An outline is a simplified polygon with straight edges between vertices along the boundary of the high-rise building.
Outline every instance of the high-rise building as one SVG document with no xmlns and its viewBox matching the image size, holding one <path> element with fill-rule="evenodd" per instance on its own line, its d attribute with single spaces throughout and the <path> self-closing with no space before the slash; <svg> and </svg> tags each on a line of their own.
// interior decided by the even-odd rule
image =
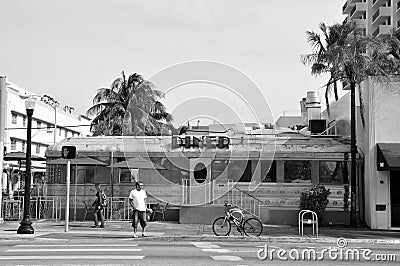
<svg viewBox="0 0 400 266">
<path fill-rule="evenodd" d="M 389 34 L 392 30 L 396 30 L 400 28 L 400 0 L 347 0 L 344 4 L 342 9 L 342 13 L 347 16 L 345 21 L 356 21 L 359 26 L 364 29 L 366 34 L 370 36 L 376 37 L 382 34 Z"/>
</svg>

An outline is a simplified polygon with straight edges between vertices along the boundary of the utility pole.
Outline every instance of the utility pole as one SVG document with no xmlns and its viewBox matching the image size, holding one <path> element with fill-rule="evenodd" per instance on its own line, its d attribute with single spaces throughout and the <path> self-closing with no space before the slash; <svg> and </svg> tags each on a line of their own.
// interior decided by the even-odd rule
<svg viewBox="0 0 400 266">
<path fill-rule="evenodd" d="M 59 102 L 52 97 L 48 95 L 43 95 L 41 98 L 42 101 L 50 106 L 54 109 L 54 125 L 53 140 L 53 144 L 57 143 L 56 142 L 56 137 L 57 131 L 56 133 L 57 125 L 57 107 L 59 106 Z"/>
</svg>

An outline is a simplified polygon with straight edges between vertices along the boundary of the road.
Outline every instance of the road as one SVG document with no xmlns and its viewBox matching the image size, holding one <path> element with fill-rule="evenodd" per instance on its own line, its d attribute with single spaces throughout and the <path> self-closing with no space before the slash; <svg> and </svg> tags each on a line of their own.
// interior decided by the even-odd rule
<svg viewBox="0 0 400 266">
<path fill-rule="evenodd" d="M 5 241 L 0 244 L 0 265 L 182 265 L 304 265 L 344 265 L 398 265 L 400 258 L 400 247 L 395 245 L 378 245 L 354 244 L 348 245 L 346 249 L 354 249 L 364 250 L 368 248 L 373 252 L 369 256 L 372 260 L 379 254 L 395 254 L 398 262 L 389 262 L 367 261 L 361 257 L 361 261 L 346 260 L 344 254 L 342 259 L 333 260 L 329 258 L 329 253 L 324 253 L 324 259 L 316 261 L 302 260 L 301 255 L 304 249 L 316 251 L 317 258 L 321 255 L 321 250 L 330 248 L 328 244 L 296 244 L 272 243 L 267 245 L 269 252 L 276 250 L 272 259 L 268 258 L 264 260 L 259 259 L 257 253 L 261 256 L 266 253 L 257 251 L 265 249 L 265 243 L 259 242 L 192 242 L 140 241 L 125 238 L 112 240 L 102 239 L 75 239 L 63 241 Z M 280 256 L 288 259 L 284 262 L 278 258 L 278 249 L 284 249 L 286 254 L 282 250 Z M 289 254 L 294 257 L 296 253 L 296 249 L 299 253 L 299 260 L 291 260 Z M 335 244 L 332 248 L 338 248 Z"/>
</svg>

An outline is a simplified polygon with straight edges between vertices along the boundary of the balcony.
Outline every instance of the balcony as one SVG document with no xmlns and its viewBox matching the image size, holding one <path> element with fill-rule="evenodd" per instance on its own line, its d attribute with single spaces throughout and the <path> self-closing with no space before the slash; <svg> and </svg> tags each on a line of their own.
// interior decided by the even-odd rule
<svg viewBox="0 0 400 266">
<path fill-rule="evenodd" d="M 373 0 L 372 3 L 372 7 L 380 7 L 385 6 L 388 2 L 389 7 L 391 4 L 391 0 Z"/>
<path fill-rule="evenodd" d="M 362 18 L 365 14 L 367 10 L 367 3 L 365 2 L 360 2 L 356 3 L 352 10 L 350 12 L 350 18 L 353 19 L 357 19 Z"/>
<path fill-rule="evenodd" d="M 372 17 L 372 23 L 375 24 L 382 24 L 381 22 L 391 17 L 392 15 L 392 8 L 390 7 L 379 7 L 379 8 L 374 14 Z"/>
<path fill-rule="evenodd" d="M 382 35 L 391 34 L 389 33 L 393 30 L 393 26 L 391 25 L 379 25 L 379 27 L 373 32 L 372 37 L 378 37 Z"/>
<path fill-rule="evenodd" d="M 356 24 L 358 28 L 366 28 L 367 26 L 367 20 L 365 19 L 353 19 L 352 22 L 353 20 Z"/>
<path fill-rule="evenodd" d="M 342 14 L 344 15 L 349 14 L 349 13 L 355 4 L 350 3 L 350 1 L 347 1 L 343 6 L 342 10 Z"/>
</svg>

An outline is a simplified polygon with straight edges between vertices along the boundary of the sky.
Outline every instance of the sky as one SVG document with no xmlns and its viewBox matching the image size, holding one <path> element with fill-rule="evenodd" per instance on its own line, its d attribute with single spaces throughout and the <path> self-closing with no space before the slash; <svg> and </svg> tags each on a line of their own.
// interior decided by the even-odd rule
<svg viewBox="0 0 400 266">
<path fill-rule="evenodd" d="M 252 101 L 247 97 L 260 98 L 259 93 L 244 84 L 239 95 L 215 84 L 194 83 L 182 85 L 175 89 L 159 88 L 167 94 L 163 102 L 175 118 L 175 125 L 183 124 L 188 120 L 195 121 L 199 117 L 226 123 L 239 122 L 255 122 L 255 117 L 262 122 L 272 122 L 282 115 L 299 115 L 299 101 L 311 90 L 318 90 L 322 96 L 323 90 L 319 88 L 326 82 L 327 77 L 312 77 L 309 68 L 300 62 L 300 55 L 311 52 L 311 47 L 307 44 L 305 32 L 309 30 L 317 30 L 320 22 L 330 24 L 344 20 L 341 10 L 345 1 L 339 0 L 241 0 L 148 0 L 144 1 L 128 0 L 28 0 L 12 1 L 0 0 L 0 75 L 5 75 L 12 83 L 38 94 L 49 94 L 62 104 L 75 107 L 75 115 L 84 114 L 91 105 L 97 89 L 110 86 L 113 80 L 121 75 L 122 69 L 128 74 L 137 73 L 150 80 L 166 69 L 186 62 L 197 61 L 211 61 L 238 70 L 257 86 L 267 105 L 264 111 L 251 112 Z"/>
</svg>

